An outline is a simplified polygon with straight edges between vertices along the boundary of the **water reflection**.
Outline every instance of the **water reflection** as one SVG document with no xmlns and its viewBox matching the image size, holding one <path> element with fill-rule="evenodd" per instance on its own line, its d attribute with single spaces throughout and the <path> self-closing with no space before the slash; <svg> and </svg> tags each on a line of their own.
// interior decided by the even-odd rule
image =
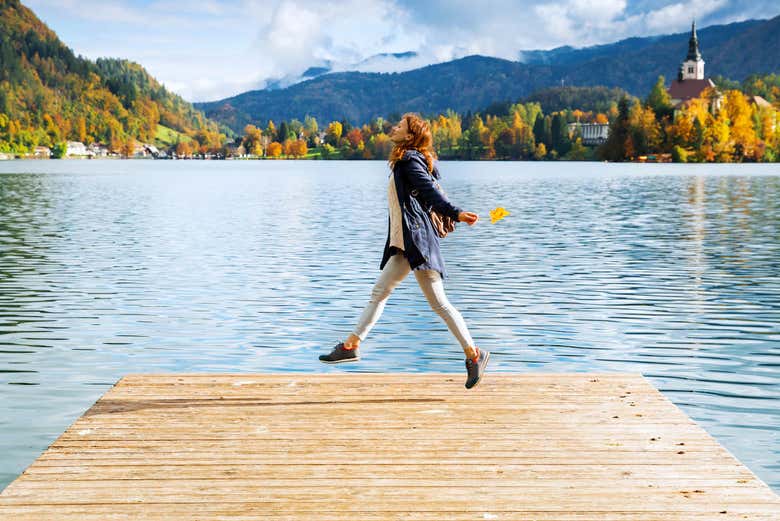
<svg viewBox="0 0 780 521">
<path fill-rule="evenodd" d="M 386 231 L 386 173 L 383 162 L 69 162 L 0 162 L 0 272 L 0 454 L 0 489 L 10 482 L 122 375 L 129 372 L 404 371 L 462 372 L 462 350 L 439 317 L 431 311 L 412 277 L 397 288 L 364 346 L 362 363 L 348 368 L 322 365 L 316 356 L 347 334 L 362 310 L 376 278 Z M 463 314 L 477 343 L 493 352 L 493 371 L 639 371 L 766 482 L 780 491 L 780 375 L 780 174 L 776 165 L 633 165 L 463 162 L 442 164 L 445 188 L 455 202 L 483 218 L 474 228 L 462 225 L 441 243 L 451 277 L 446 283 L 449 298 Z M 503 205 L 512 215 L 491 226 L 487 210 Z"/>
</svg>

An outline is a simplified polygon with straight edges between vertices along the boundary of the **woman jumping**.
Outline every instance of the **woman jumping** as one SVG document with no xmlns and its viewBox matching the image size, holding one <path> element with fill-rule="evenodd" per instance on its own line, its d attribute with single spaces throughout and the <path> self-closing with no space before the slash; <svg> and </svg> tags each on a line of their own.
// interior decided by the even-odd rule
<svg viewBox="0 0 780 521">
<path fill-rule="evenodd" d="M 381 272 L 372 290 L 371 297 L 354 330 L 344 342 L 339 342 L 328 355 L 319 355 L 321 362 L 338 363 L 360 360 L 359 346 L 379 318 L 392 291 L 412 270 L 430 306 L 445 322 L 464 350 L 467 375 L 465 388 L 472 388 L 480 381 L 488 361 L 490 353 L 475 346 L 462 316 L 446 297 L 442 280 L 447 276 L 444 260 L 440 251 L 439 236 L 426 209 L 431 208 L 441 214 L 472 225 L 479 221 L 476 213 L 464 211 L 454 205 L 436 187 L 431 178 L 440 179 L 433 149 L 431 132 L 427 123 L 415 113 L 406 113 L 391 131 L 390 138 L 394 144 L 388 161 L 391 171 L 388 187 L 389 220 L 388 234 L 380 267 Z"/>
</svg>

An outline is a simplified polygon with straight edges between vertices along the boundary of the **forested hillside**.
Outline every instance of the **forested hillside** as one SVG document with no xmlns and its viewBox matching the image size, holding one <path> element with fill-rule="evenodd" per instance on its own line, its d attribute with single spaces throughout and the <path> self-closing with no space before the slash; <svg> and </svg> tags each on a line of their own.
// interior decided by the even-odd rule
<svg viewBox="0 0 780 521">
<path fill-rule="evenodd" d="M 95 62 L 76 55 L 29 9 L 16 0 L 0 0 L 0 152 L 24 153 L 39 145 L 51 147 L 66 140 L 80 141 L 86 144 L 101 142 L 115 150 L 136 140 L 153 144 L 159 125 L 171 128 L 188 140 L 192 138 L 204 147 L 218 147 L 224 142 L 217 125 L 180 97 L 168 91 L 139 65 L 125 60 L 99 59 Z"/>
</svg>

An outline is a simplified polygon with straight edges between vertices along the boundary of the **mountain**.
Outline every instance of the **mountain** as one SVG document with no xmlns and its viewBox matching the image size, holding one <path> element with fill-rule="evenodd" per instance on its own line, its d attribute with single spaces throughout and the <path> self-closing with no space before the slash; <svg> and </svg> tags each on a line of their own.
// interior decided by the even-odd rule
<svg viewBox="0 0 780 521">
<path fill-rule="evenodd" d="M 266 123 L 269 118 L 275 121 L 297 118 L 301 120 L 308 114 L 323 122 L 345 118 L 354 123 L 367 121 L 376 117 L 406 111 L 434 112 L 450 107 L 460 111 L 479 109 L 497 100 L 520 97 L 535 89 L 548 85 L 549 72 L 542 77 L 534 77 L 534 70 L 520 63 L 501 59 L 479 56 L 472 56 L 400 73 L 377 73 L 347 72 L 331 73 L 278 90 L 256 90 L 223 101 L 194 104 L 211 118 L 239 131 L 248 123 Z"/>
<path fill-rule="evenodd" d="M 679 65 L 687 53 L 689 31 L 670 35 L 626 39 L 614 43 L 583 48 L 563 47 L 547 51 L 521 51 L 518 62 L 476 55 L 403 72 L 385 73 L 349 72 L 327 73 L 279 90 L 256 90 L 222 100 L 194 104 L 210 117 L 240 132 L 247 123 L 264 124 L 270 119 L 276 121 L 296 118 L 302 120 L 308 113 L 322 123 L 346 118 L 353 124 L 362 124 L 378 116 L 386 117 L 409 110 L 433 115 L 449 108 L 461 113 L 480 110 L 494 103 L 522 99 L 541 89 L 554 86 L 600 86 L 623 89 L 636 96 L 645 97 L 659 76 L 664 75 L 668 82 L 676 76 Z M 780 15 L 770 20 L 754 20 L 704 28 L 697 31 L 701 50 L 705 58 L 707 76 L 721 76 L 740 81 L 751 74 L 780 71 Z"/>
<path fill-rule="evenodd" d="M 167 127 L 185 139 L 196 138 L 202 143 L 216 143 L 220 139 L 218 125 L 180 97 L 168 91 L 140 65 L 120 59 L 100 59 L 93 61 L 76 55 L 29 9 L 16 0 L 0 0 L 0 151 L 28 151 L 38 145 L 51 146 L 62 141 L 105 142 L 116 148 L 132 139 L 153 143 L 160 129 Z"/>
</svg>

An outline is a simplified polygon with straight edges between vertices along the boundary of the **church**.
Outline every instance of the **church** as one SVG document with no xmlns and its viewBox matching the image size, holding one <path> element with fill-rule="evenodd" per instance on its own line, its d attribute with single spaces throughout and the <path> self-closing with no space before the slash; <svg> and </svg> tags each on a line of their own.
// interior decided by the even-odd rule
<svg viewBox="0 0 780 521">
<path fill-rule="evenodd" d="M 671 101 L 675 109 L 681 108 L 692 99 L 701 97 L 704 90 L 708 88 L 715 88 L 715 83 L 710 79 L 704 77 L 704 67 L 705 63 L 700 52 L 694 20 L 692 26 L 687 57 L 680 66 L 677 79 L 672 82 L 668 90 Z M 717 110 L 720 106 L 721 96 L 717 96 L 713 101 L 713 109 Z"/>
</svg>

